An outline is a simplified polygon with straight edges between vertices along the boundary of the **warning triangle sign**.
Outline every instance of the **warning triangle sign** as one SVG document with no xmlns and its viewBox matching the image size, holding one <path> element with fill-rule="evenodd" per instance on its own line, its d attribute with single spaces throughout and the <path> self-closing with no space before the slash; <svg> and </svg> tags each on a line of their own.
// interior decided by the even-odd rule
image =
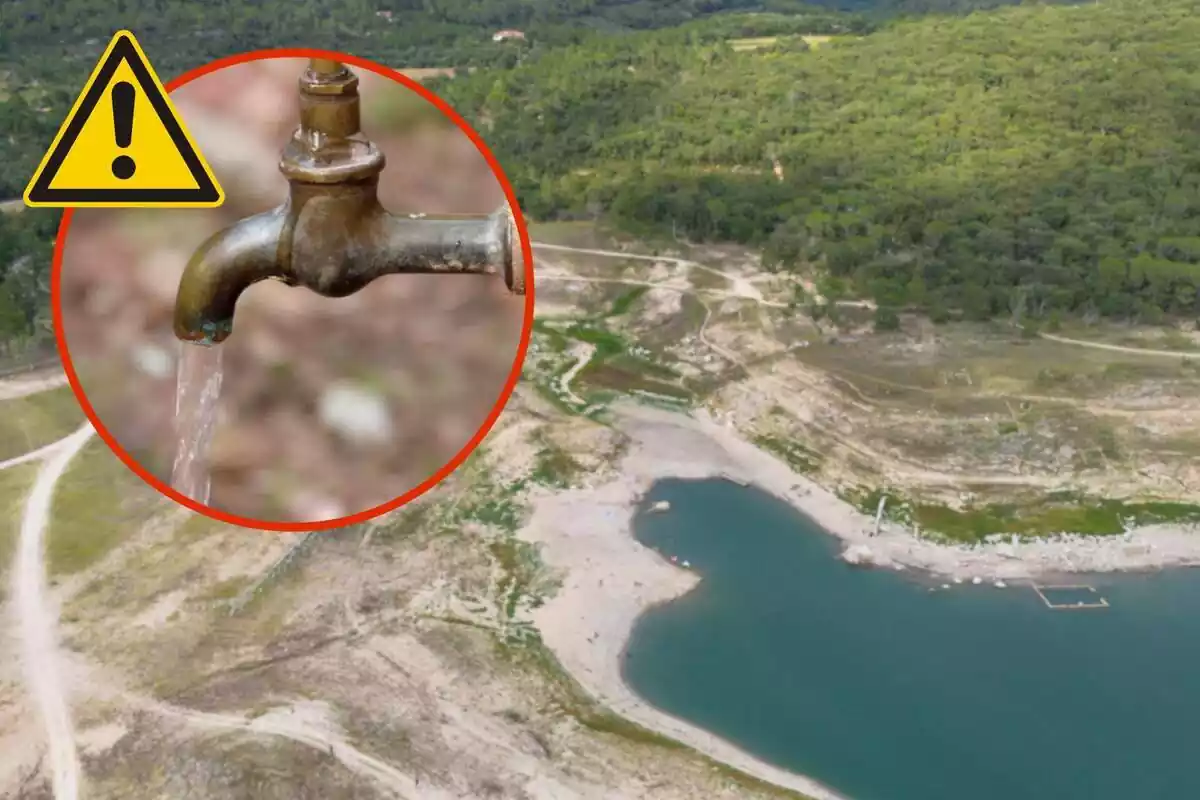
<svg viewBox="0 0 1200 800">
<path fill-rule="evenodd" d="M 122 30 L 114 36 L 24 193 L 25 204 L 32 207 L 144 207 L 177 208 L 216 207 L 224 202 L 224 194 L 207 163 L 200 154 L 133 34 Z"/>
</svg>

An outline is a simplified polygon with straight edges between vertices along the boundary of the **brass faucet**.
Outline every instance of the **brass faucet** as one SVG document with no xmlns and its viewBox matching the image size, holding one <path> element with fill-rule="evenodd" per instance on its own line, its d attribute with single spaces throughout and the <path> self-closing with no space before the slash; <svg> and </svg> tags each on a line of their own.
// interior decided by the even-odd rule
<svg viewBox="0 0 1200 800">
<path fill-rule="evenodd" d="M 274 210 L 246 218 L 209 238 L 192 256 L 181 278 L 175 306 L 174 333 L 181 340 L 206 345 L 216 344 L 230 336 L 237 297 L 252 283 L 271 278 L 333 298 L 350 295 L 382 275 L 401 273 L 444 273 L 501 274 L 513 293 L 524 295 L 524 273 L 515 266 L 520 245 L 512 213 L 507 205 L 490 215 L 448 217 L 400 216 L 386 212 L 377 199 L 378 177 L 385 165 L 383 153 L 361 135 L 358 78 L 340 62 L 313 58 L 299 80 L 300 124 L 283 151 L 279 167 L 290 183 L 289 199 Z"/>
</svg>

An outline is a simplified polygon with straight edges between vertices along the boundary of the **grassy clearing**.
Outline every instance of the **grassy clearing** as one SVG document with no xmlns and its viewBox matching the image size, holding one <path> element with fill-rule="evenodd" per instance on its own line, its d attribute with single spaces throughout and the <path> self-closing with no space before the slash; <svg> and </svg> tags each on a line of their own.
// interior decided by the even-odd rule
<svg viewBox="0 0 1200 800">
<path fill-rule="evenodd" d="M 69 385 L 50 390 L 0 402 L 0 461 L 24 454 L 62 438 L 82 424 L 84 416 Z"/>
<path fill-rule="evenodd" d="M 754 437 L 754 442 L 761 448 L 773 453 L 784 459 L 795 472 L 802 474 L 811 474 L 816 472 L 821 468 L 822 458 L 820 454 L 798 442 L 778 436 L 764 435 Z"/>
<path fill-rule="evenodd" d="M 843 497 L 865 514 L 875 516 L 880 498 L 887 497 L 885 516 L 889 521 L 908 526 L 919 526 L 922 534 L 962 543 L 979 543 L 991 536 L 1045 537 L 1063 533 L 1096 536 L 1120 536 L 1127 528 L 1161 523 L 1200 524 L 1200 505 L 1158 500 L 1116 500 L 1091 497 L 1071 492 L 1058 492 L 1006 502 L 981 503 L 957 509 L 912 499 L 886 489 L 866 490 L 862 488 L 845 492 Z"/>
<path fill-rule="evenodd" d="M 591 249 L 614 249 L 620 244 L 617 235 L 592 222 L 586 221 L 558 221 L 554 222 L 536 222 L 529 225 L 530 238 L 535 241 L 564 246 Z M 561 255 L 555 252 L 555 256 Z"/>
<path fill-rule="evenodd" d="M 693 288 L 699 291 L 728 291 L 731 287 L 731 281 L 726 277 L 712 270 L 692 268 L 688 273 L 688 282 Z"/>
<path fill-rule="evenodd" d="M 744 51 L 758 49 L 774 45 L 778 40 L 779 36 L 770 36 L 766 37 L 753 37 L 727 40 L 734 51 Z"/>
<path fill-rule="evenodd" d="M 635 286 L 629 288 L 617 297 L 614 301 L 611 307 L 605 316 L 608 317 L 614 317 L 621 316 L 629 312 L 634 303 L 650 289 L 646 286 Z"/>
<path fill-rule="evenodd" d="M 696 395 L 692 388 L 682 384 L 678 372 L 654 359 L 651 350 L 634 343 L 622 335 L 607 328 L 603 323 L 609 317 L 625 313 L 642 292 L 626 292 L 616 297 L 608 311 L 596 316 L 553 325 L 544 320 L 535 320 L 534 326 L 539 352 L 552 354 L 546 362 L 539 358 L 537 364 L 540 368 L 532 377 L 541 394 L 566 413 L 579 413 L 561 393 L 557 380 L 575 364 L 575 358 L 565 358 L 573 340 L 593 345 L 594 350 L 588 364 L 575 377 L 575 391 L 589 407 L 602 403 L 614 394 L 649 395 L 665 398 L 673 402 L 691 403 Z"/>
<path fill-rule="evenodd" d="M 1043 536 L 1063 532 L 1097 536 L 1121 535 L 1127 526 L 1139 526 L 1160 523 L 1200 523 L 1200 505 L 1155 501 L 1135 502 L 1069 496 L 1049 497 L 1044 502 L 1024 504 L 999 503 L 958 511 L 944 507 L 917 504 L 914 508 L 913 518 L 920 526 L 960 541 L 980 541 L 990 535 L 1011 534 L 1022 536 Z"/>
<path fill-rule="evenodd" d="M 77 455 L 56 487 L 47 545 L 49 571 L 53 574 L 74 573 L 93 564 L 154 515 L 166 509 L 169 502 L 129 471 L 101 441 L 94 439 Z"/>
<path fill-rule="evenodd" d="M 504 598 L 504 614 L 506 619 L 513 620 L 523 599 L 528 599 L 530 608 L 537 608 L 545 601 L 542 583 L 542 564 L 537 548 L 533 545 L 510 536 L 491 541 L 488 548 L 501 570 L 498 591 L 500 597 Z"/>
<path fill-rule="evenodd" d="M 769 36 L 765 37 L 753 37 L 728 40 L 728 44 L 736 52 L 743 52 L 756 50 L 774 46 L 781 37 L 777 36 Z M 830 35 L 803 35 L 799 37 L 812 49 L 816 50 L 821 46 L 832 41 L 834 37 Z"/>
<path fill-rule="evenodd" d="M 542 446 L 537 455 L 534 468 L 530 478 L 536 484 L 558 488 L 569 488 L 582 470 L 582 466 L 566 450 L 542 439 Z"/>
<path fill-rule="evenodd" d="M 599 363 L 594 361 L 578 375 L 578 379 L 585 384 L 622 393 L 646 393 L 663 396 L 684 402 L 691 402 L 695 395 L 684 387 L 652 378 L 645 374 L 646 370 L 639 370 L 637 366 L 615 362 Z"/>
</svg>

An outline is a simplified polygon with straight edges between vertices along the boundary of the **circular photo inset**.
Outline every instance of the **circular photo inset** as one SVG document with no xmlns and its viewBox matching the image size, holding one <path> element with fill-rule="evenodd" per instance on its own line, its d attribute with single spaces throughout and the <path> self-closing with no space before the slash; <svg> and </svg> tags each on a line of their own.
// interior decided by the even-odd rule
<svg viewBox="0 0 1200 800">
<path fill-rule="evenodd" d="M 462 462 L 495 422 L 518 378 L 533 318 L 528 235 L 511 188 L 479 137 L 461 118 L 414 80 L 360 59 L 317 51 L 291 51 L 307 57 L 278 57 L 278 51 L 223 60 L 167 84 L 171 102 L 226 195 L 217 209 L 78 209 L 64 214 L 52 287 L 61 356 L 86 412 L 115 453 L 152 486 L 188 507 L 227 522 L 269 530 L 318 529 L 364 521 L 421 495 Z"/>
</svg>

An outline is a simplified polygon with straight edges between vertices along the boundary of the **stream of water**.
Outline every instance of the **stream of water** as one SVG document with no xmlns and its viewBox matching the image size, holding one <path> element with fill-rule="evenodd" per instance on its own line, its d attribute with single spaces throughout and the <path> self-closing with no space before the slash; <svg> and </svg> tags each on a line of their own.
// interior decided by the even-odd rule
<svg viewBox="0 0 1200 800">
<path fill-rule="evenodd" d="M 218 346 L 202 346 L 181 342 L 182 350 L 178 364 L 175 418 L 176 450 L 171 479 L 172 488 L 200 503 L 208 503 L 210 486 L 208 454 L 217 419 L 217 407 L 222 381 L 222 348 Z"/>
</svg>

